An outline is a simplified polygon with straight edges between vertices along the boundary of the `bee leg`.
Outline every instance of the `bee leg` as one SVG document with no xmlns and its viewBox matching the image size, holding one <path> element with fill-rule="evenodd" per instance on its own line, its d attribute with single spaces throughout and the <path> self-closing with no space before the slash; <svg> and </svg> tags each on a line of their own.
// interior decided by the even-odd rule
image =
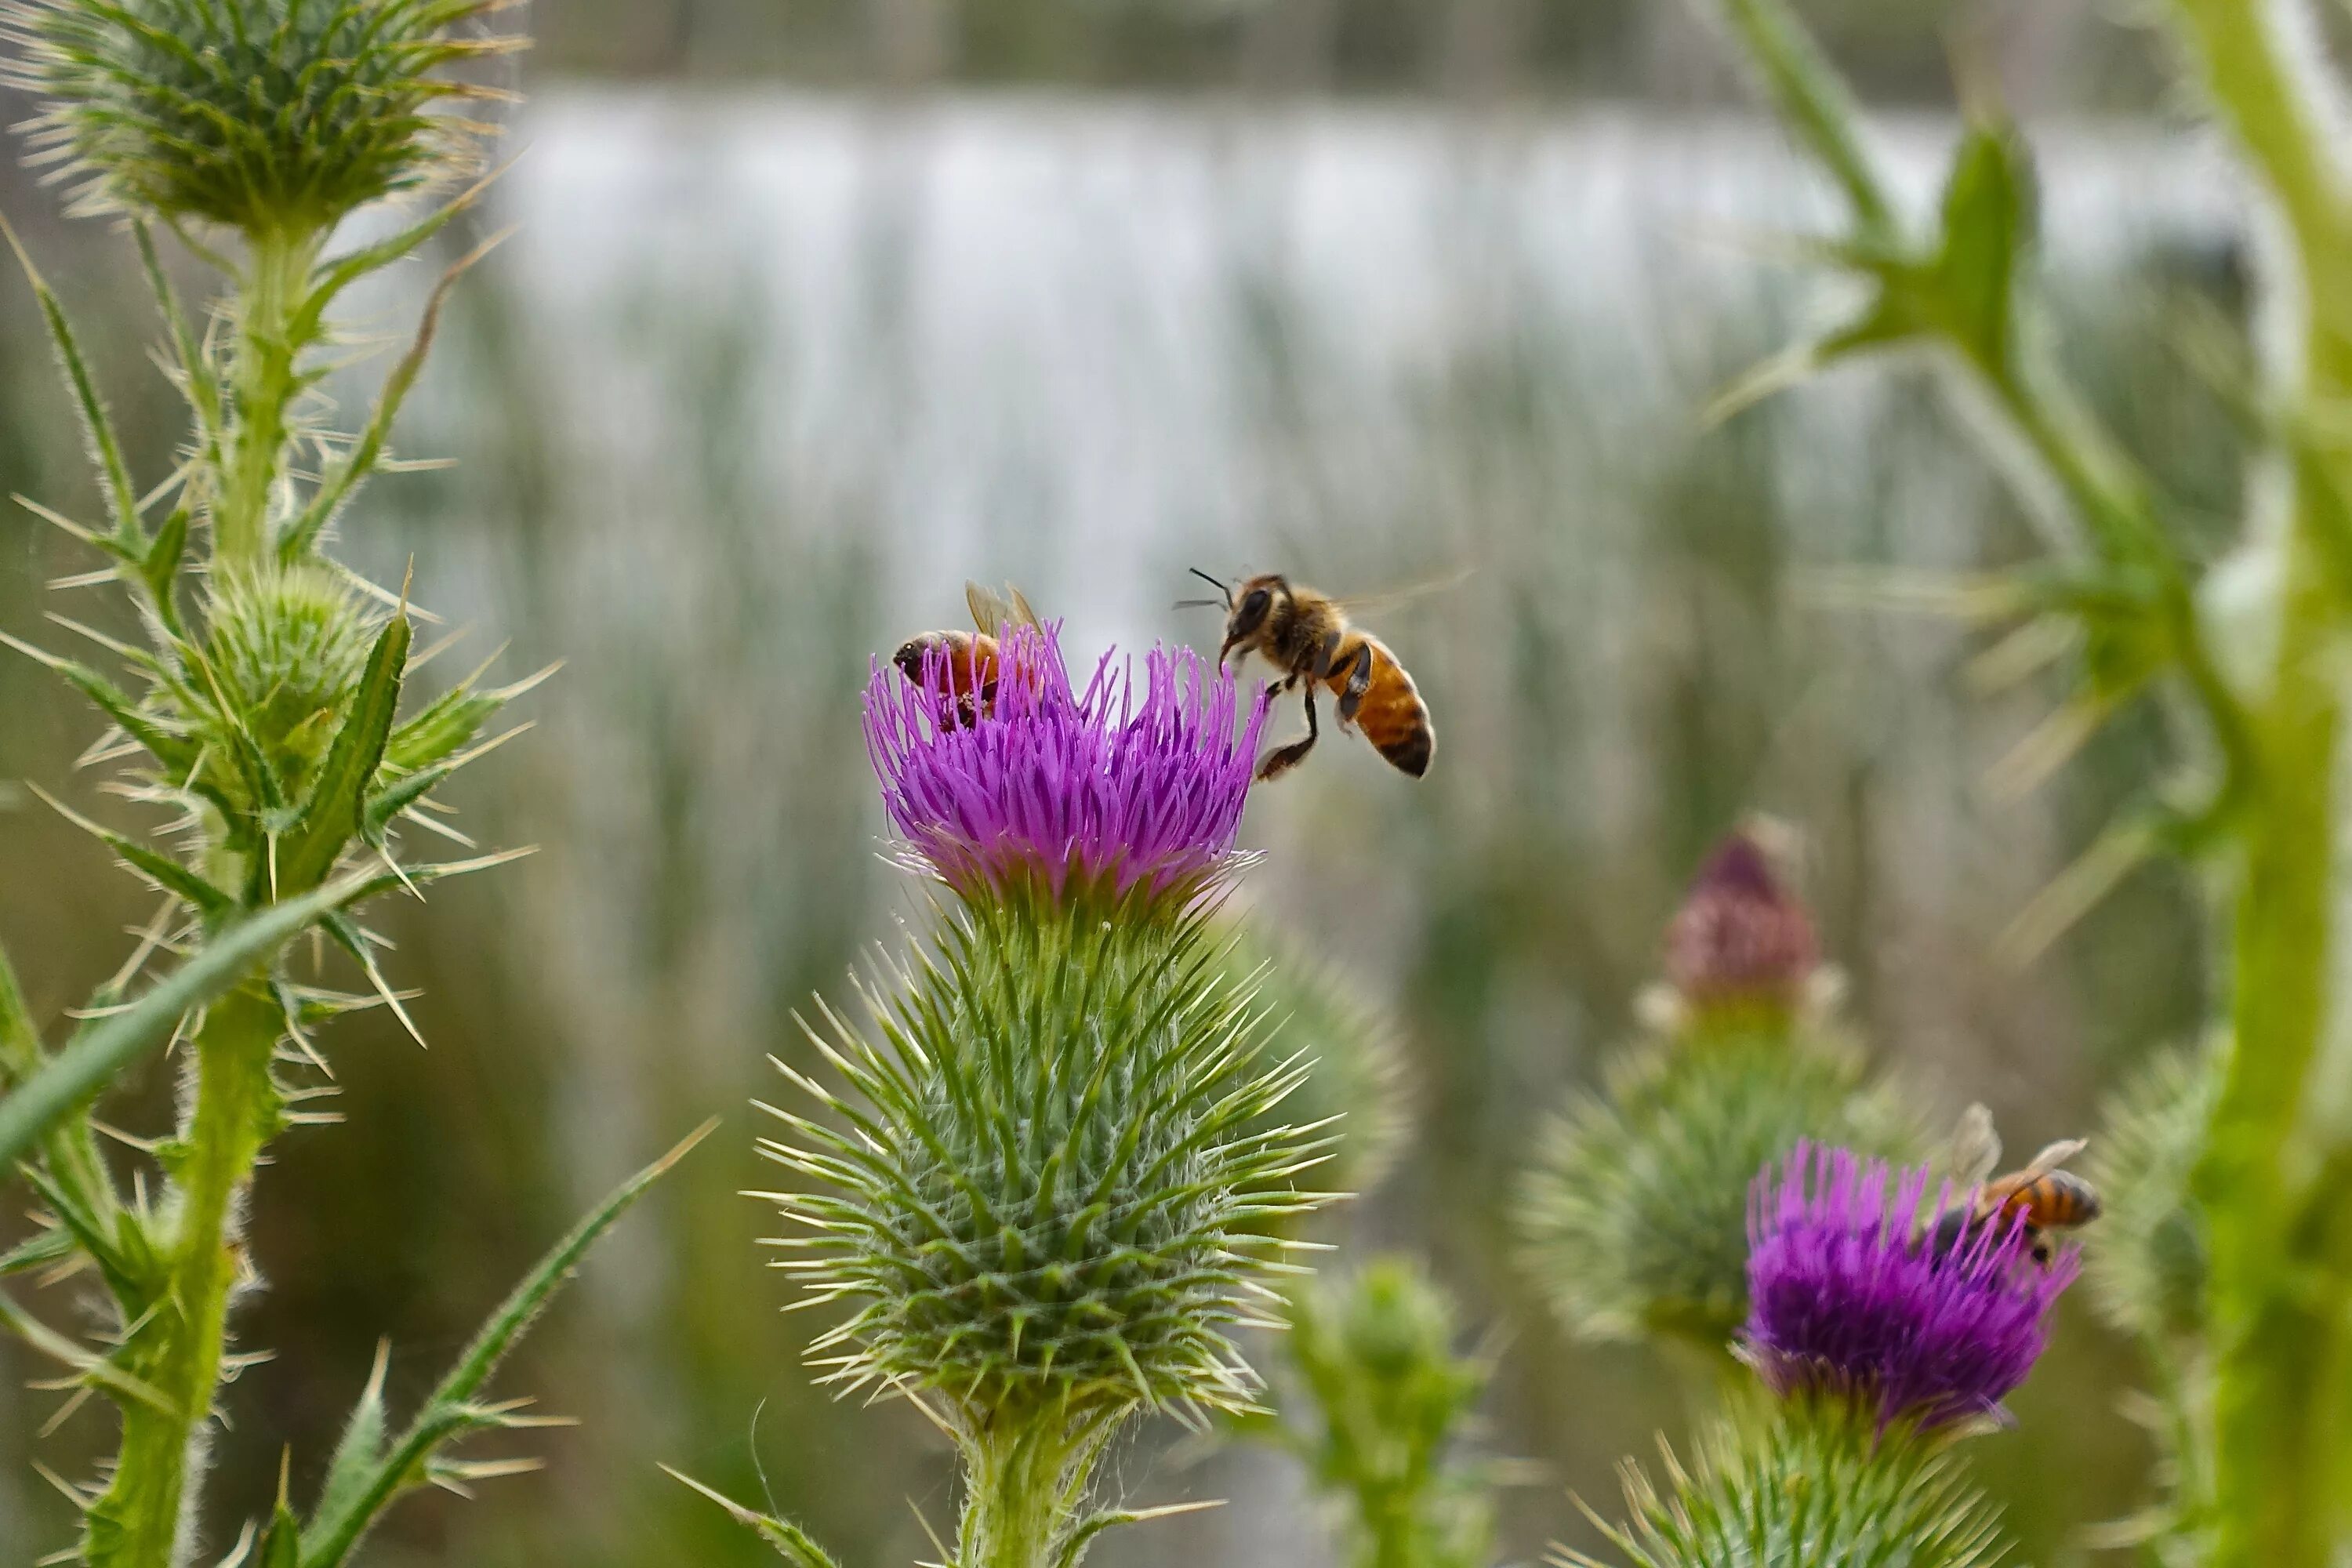
<svg viewBox="0 0 2352 1568">
<path fill-rule="evenodd" d="M 1373 665 L 1371 646 L 1367 643 L 1360 645 L 1350 673 L 1338 701 L 1338 714 L 1343 726 L 1352 725 L 1363 697 L 1369 689 Z"/>
<path fill-rule="evenodd" d="M 1318 721 L 1314 686 L 1310 684 L 1305 688 L 1305 705 L 1308 729 L 1305 738 L 1271 752 L 1260 763 L 1256 774 L 1257 783 L 1271 782 L 1297 764 L 1315 745 L 1318 736 Z"/>
</svg>

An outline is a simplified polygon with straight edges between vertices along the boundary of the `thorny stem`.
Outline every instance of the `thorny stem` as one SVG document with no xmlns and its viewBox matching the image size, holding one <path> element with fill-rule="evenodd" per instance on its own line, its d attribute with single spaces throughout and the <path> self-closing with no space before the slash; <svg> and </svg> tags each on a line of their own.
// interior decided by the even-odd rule
<svg viewBox="0 0 2352 1568">
<path fill-rule="evenodd" d="M 206 1467 L 210 1416 L 220 1376 L 229 1301 L 243 1266 L 239 1238 L 242 1199 L 258 1155 L 276 1128 L 280 1100 L 271 1079 L 271 1058 L 282 1034 L 282 1016 L 259 972 L 213 1006 L 193 1045 L 187 1102 L 171 1160 L 176 1193 L 161 1290 L 151 1314 L 121 1354 L 125 1368 L 166 1395 L 169 1411 L 126 1403 L 120 1458 L 112 1484 L 89 1511 L 83 1559 L 92 1568 L 184 1568 L 194 1554 L 198 1497 Z"/>
<path fill-rule="evenodd" d="M 294 341 L 293 328 L 323 236 L 307 231 L 288 235 L 265 233 L 254 235 L 239 304 L 231 376 L 231 418 L 226 463 L 213 516 L 215 561 L 255 563 L 269 548 L 273 508 L 283 470 L 282 458 L 292 430 L 291 405 L 301 386 L 299 362 L 306 344 Z"/>
<path fill-rule="evenodd" d="M 1075 1568 L 1060 1560 L 1075 1530 L 1096 1459 L 1118 1423 L 1115 1416 L 1066 1417 L 1041 1411 L 1022 1419 L 999 1411 L 988 1417 L 989 1425 L 961 1442 L 966 1462 L 966 1490 L 954 1568 Z"/>
<path fill-rule="evenodd" d="M 2341 1026 L 2332 989 L 2345 699 L 2340 665 L 2347 610 L 2330 569 L 2352 458 L 2341 449 L 2294 454 L 2291 508 L 2283 521 L 2274 660 L 2255 721 L 2263 797 L 2251 820 L 2236 915 L 2232 1047 L 2195 1185 L 2212 1237 L 2208 1306 L 2215 1355 L 2213 1568 L 2325 1568 L 2345 1530 L 2352 1478 L 2352 1257 L 2347 1256 L 2352 1134 L 2330 1047 Z M 2280 404 L 2314 411 L 2338 410 L 2352 395 L 2352 191 L 2331 150 L 2336 139 L 2316 40 L 2294 31 L 2308 16 L 2261 0 L 2173 0 L 2191 54 L 2220 113 L 2266 184 L 2291 236 L 2294 267 L 2283 280 L 2303 289 L 2303 341 L 2271 372 Z"/>
</svg>

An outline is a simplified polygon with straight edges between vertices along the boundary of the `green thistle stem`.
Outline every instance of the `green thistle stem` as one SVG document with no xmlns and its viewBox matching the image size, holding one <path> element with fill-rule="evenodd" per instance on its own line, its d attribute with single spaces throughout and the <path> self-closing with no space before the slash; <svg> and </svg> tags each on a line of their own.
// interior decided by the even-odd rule
<svg viewBox="0 0 2352 1568">
<path fill-rule="evenodd" d="M 2233 1046 L 2195 1189 L 2209 1218 L 2212 1247 L 2208 1304 L 2215 1354 L 2213 1568 L 2323 1568 L 2345 1532 L 2352 1470 L 2352 1421 L 2342 1403 L 2352 1373 L 2352 1202 L 2345 1192 L 2352 1134 L 2315 1088 L 2336 1005 L 2331 969 L 2344 715 L 2338 649 L 2347 617 L 2340 573 L 2352 464 L 2341 447 L 2291 432 L 2295 490 L 2284 540 L 2275 660 L 2255 721 L 2263 795 L 2251 826 L 2237 907 L 2232 990 Z M 2239 0 L 2173 0 L 2185 38 L 2221 115 L 2258 172 L 2284 220 L 2306 319 L 2300 356 L 2273 368 L 2282 404 L 2314 410 L 2339 407 L 2352 393 L 2352 189 L 2335 158 L 2319 47 L 2283 6 Z"/>
<path fill-rule="evenodd" d="M 239 1270 L 237 1242 L 242 1198 L 260 1152 L 276 1128 L 279 1101 L 270 1066 L 283 1026 L 282 1016 L 257 973 L 212 1008 L 194 1045 L 192 1096 L 177 1142 L 177 1209 L 156 1311 L 124 1353 L 125 1368 L 165 1394 L 169 1410 L 126 1403 L 120 1459 L 112 1485 L 89 1510 L 83 1558 L 91 1568 L 182 1568 L 194 1554 L 197 1495 L 205 1468 L 208 1422 L 219 1379 L 230 1296 Z"/>
<path fill-rule="evenodd" d="M 214 552 L 216 562 L 257 563 L 269 547 L 271 509 L 291 430 L 290 405 L 302 385 L 298 363 L 306 343 L 295 342 L 294 326 L 324 236 L 316 231 L 254 236 L 239 310 L 232 370 L 232 416 L 229 444 L 214 514 Z"/>
<path fill-rule="evenodd" d="M 1058 1568 L 1077 1524 L 1076 1517 L 1097 1458 L 1118 1420 L 1114 1415 L 1066 1420 L 1045 1413 L 1024 1420 L 1000 1413 L 992 1417 L 992 1426 L 964 1443 L 967 1493 L 960 1529 L 956 1568 Z"/>
</svg>

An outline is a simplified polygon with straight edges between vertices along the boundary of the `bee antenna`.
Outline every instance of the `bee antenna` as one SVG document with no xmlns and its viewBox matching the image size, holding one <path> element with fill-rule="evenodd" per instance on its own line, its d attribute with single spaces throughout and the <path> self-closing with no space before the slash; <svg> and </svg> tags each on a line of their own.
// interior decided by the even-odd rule
<svg viewBox="0 0 2352 1568">
<path fill-rule="evenodd" d="M 1190 574 L 1199 577 L 1219 590 L 1221 597 L 1218 601 L 1193 601 L 1192 604 L 1221 604 L 1229 609 L 1232 605 L 1232 590 L 1229 584 L 1196 567 L 1188 569 Z"/>
</svg>

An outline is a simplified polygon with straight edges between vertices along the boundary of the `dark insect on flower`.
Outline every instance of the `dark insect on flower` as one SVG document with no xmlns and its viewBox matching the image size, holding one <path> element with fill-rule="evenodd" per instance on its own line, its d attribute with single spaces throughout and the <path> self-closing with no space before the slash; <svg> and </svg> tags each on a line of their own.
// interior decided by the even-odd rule
<svg viewBox="0 0 2352 1568">
<path fill-rule="evenodd" d="M 1755 1002 L 1784 1007 L 1796 1005 L 1821 963 L 1813 926 L 1803 906 L 1784 887 L 1765 847 L 1751 829 L 1743 828 L 1731 834 L 1706 860 L 1667 931 L 1664 973 L 1669 984 L 1685 1001 L 1703 1006 Z"/>
<path fill-rule="evenodd" d="M 965 721 L 957 710 L 950 661 L 935 653 L 922 658 L 919 680 L 877 664 L 865 698 L 866 733 L 888 816 L 922 866 L 965 896 L 1037 889 L 1056 899 L 1087 889 L 1192 901 L 1230 866 L 1266 706 L 1261 698 L 1244 715 L 1236 683 L 1189 650 L 1149 652 L 1139 689 L 1132 668 L 1106 654 L 1084 690 L 1075 693 L 1057 645 L 1058 629 L 1013 625 L 998 638 L 994 702 Z"/>
<path fill-rule="evenodd" d="M 1924 1428 L 2000 1415 L 2000 1401 L 2023 1381 L 2046 1344 L 2049 1309 L 2079 1272 L 2079 1249 L 2061 1248 L 2044 1267 L 2031 1263 L 2029 1228 L 2023 1215 L 1979 1215 L 1963 1205 L 1947 1247 L 1934 1241 L 1955 1203 L 1948 1183 L 1923 1217 L 1929 1173 L 1924 1166 L 1895 1171 L 1846 1151 L 1806 1143 L 1780 1170 L 1760 1173 L 1750 1189 L 1749 1314 L 1741 1352 L 1779 1394 L 1837 1395 L 1873 1411 L 1881 1426 L 1906 1419 Z"/>
</svg>

